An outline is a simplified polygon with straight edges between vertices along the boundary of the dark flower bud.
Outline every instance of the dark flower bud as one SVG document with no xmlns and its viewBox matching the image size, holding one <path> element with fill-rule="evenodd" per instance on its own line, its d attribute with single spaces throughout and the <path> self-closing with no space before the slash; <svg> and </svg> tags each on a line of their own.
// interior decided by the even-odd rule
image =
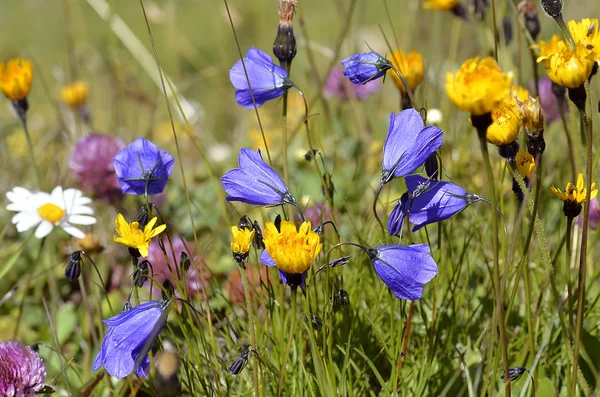
<svg viewBox="0 0 600 397">
<path fill-rule="evenodd" d="M 519 367 L 511 367 L 513 368 L 509 368 L 508 377 L 511 382 L 517 380 L 522 376 L 525 371 L 529 371 L 525 368 Z M 505 383 L 506 381 L 504 372 L 501 376 L 501 381 L 502 379 Z"/>
<path fill-rule="evenodd" d="M 349 263 L 351 258 L 351 256 L 342 256 L 344 257 L 337 258 L 330 261 L 327 266 L 331 268 L 333 268 L 345 265 Z"/>
<path fill-rule="evenodd" d="M 240 350 L 240 353 L 233 359 L 228 367 L 229 372 L 234 375 L 238 375 L 245 367 L 248 361 L 250 350 L 250 345 L 244 344 Z"/>
<path fill-rule="evenodd" d="M 304 156 L 304 158 L 306 161 L 310 161 L 320 152 L 316 149 L 311 149 L 311 150 L 307 152 Z"/>
<path fill-rule="evenodd" d="M 475 18 L 480 20 L 484 18 L 487 11 L 489 7 L 489 0 L 471 0 L 471 5 L 470 7 L 473 14 Z"/>
<path fill-rule="evenodd" d="M 74 281 L 80 277 L 81 273 L 81 264 L 82 260 L 81 255 L 81 251 L 75 251 L 69 256 L 67 264 L 65 270 L 65 275 L 69 280 Z"/>
<path fill-rule="evenodd" d="M 434 152 L 426 159 L 425 164 L 425 170 L 427 175 L 429 179 L 434 180 L 439 180 L 439 163 L 437 157 L 437 152 Z"/>
<path fill-rule="evenodd" d="M 241 217 L 239 222 L 238 223 L 238 228 L 241 229 L 247 229 L 251 231 L 253 230 L 253 224 L 251 219 L 246 215 L 245 215 Z"/>
<path fill-rule="evenodd" d="M 174 293 L 174 287 L 171 282 L 167 279 L 163 282 L 162 287 L 163 287 L 162 296 L 163 300 L 170 300 L 172 297 Z"/>
<path fill-rule="evenodd" d="M 336 294 L 333 299 L 333 308 L 334 312 L 339 310 L 345 306 L 349 305 L 349 294 L 344 289 L 340 289 Z"/>
<path fill-rule="evenodd" d="M 462 4 L 458 3 L 455 7 L 451 9 L 452 14 L 466 21 L 470 20 L 469 19 L 467 10 Z"/>
<path fill-rule="evenodd" d="M 254 221 L 253 228 L 254 226 L 255 236 L 253 242 L 254 245 L 256 249 L 264 249 L 265 247 L 263 240 L 262 230 L 261 230 L 260 226 L 257 221 Z"/>
<path fill-rule="evenodd" d="M 152 216 L 152 212 L 153 204 L 149 202 L 149 206 L 145 205 L 145 204 L 141 206 L 137 216 L 136 220 L 139 224 L 140 229 L 143 229 L 151 218 Z"/>
<path fill-rule="evenodd" d="M 297 4 L 297 0 L 278 0 L 280 20 L 276 37 L 273 47 L 273 52 L 275 56 L 280 62 L 281 67 L 285 69 L 289 73 L 291 63 L 297 52 L 296 41 L 293 30 L 292 21 L 295 10 Z"/>
<path fill-rule="evenodd" d="M 180 262 L 179 262 L 181 269 L 185 272 L 186 272 L 190 269 L 191 265 L 191 263 L 190 259 L 188 255 L 185 251 L 181 251 L 180 256 Z"/>
<path fill-rule="evenodd" d="M 26 114 L 29 108 L 29 106 L 27 98 L 25 96 L 25 98 L 17 100 L 12 100 L 13 107 L 18 116 L 21 121 L 21 122 L 25 123 L 26 119 Z"/>
<path fill-rule="evenodd" d="M 147 260 L 143 260 L 138 264 L 136 269 L 133 275 L 133 284 L 139 288 L 141 288 L 147 280 L 148 276 L 148 269 L 151 263 Z"/>
<path fill-rule="evenodd" d="M 553 18 L 556 18 L 562 16 L 563 0 L 541 0 L 541 4 L 544 11 L 547 15 Z"/>
<path fill-rule="evenodd" d="M 513 29 L 511 17 L 507 16 L 506 15 L 503 19 L 503 29 L 504 37 L 506 45 L 510 44 L 512 40 L 513 36 Z"/>
<path fill-rule="evenodd" d="M 537 10 L 534 1 L 530 0 L 526 0 L 521 2 L 518 6 L 519 12 L 523 15 L 526 28 L 535 41 L 540 31 L 540 25 Z"/>
<path fill-rule="evenodd" d="M 320 328 L 321 330 L 323 324 L 321 319 L 318 315 L 311 313 L 310 316 L 310 321 L 312 324 L 313 329 L 316 331 L 320 331 Z M 304 316 L 304 321 L 307 325 L 309 322 L 309 316 Z"/>
</svg>

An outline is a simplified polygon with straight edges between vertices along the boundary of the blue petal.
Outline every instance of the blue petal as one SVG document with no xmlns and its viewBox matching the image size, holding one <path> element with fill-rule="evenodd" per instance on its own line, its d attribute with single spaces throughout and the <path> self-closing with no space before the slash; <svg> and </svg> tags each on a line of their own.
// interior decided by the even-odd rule
<svg viewBox="0 0 600 397">
<path fill-rule="evenodd" d="M 345 68 L 343 72 L 344 76 L 348 78 L 353 84 L 363 84 L 381 77 L 386 74 L 386 69 L 380 70 L 376 64 L 376 63 L 380 61 L 382 57 L 378 54 L 373 52 L 363 53 L 354 55 L 343 60 L 341 63 Z"/>
<path fill-rule="evenodd" d="M 449 182 L 437 181 L 429 181 L 429 185 L 425 191 L 413 199 L 409 207 L 409 221 L 414 225 L 413 232 L 429 224 L 442 221 L 451 217 L 457 214 L 466 208 L 468 204 L 466 200 L 467 192 L 459 186 Z M 418 189 L 420 185 L 428 182 L 426 178 L 416 175 L 412 175 L 405 178 L 408 190 L 412 192 Z"/>
<path fill-rule="evenodd" d="M 378 257 L 374 262 L 375 271 L 385 284 L 394 292 L 395 296 L 401 299 L 414 300 L 418 300 L 422 297 L 423 286 L 436 276 L 438 271 L 436 263 L 430 255 L 428 246 L 424 244 L 417 245 L 405 246 L 395 244 L 377 247 Z"/>
<path fill-rule="evenodd" d="M 396 204 L 392 210 L 388 219 L 387 229 L 389 234 L 393 236 L 399 235 L 402 229 L 403 223 L 405 216 L 405 209 L 406 203 L 403 203 L 401 199 L 399 199 Z"/>
<path fill-rule="evenodd" d="M 283 95 L 285 91 L 282 89 L 276 89 L 258 90 L 253 88 L 252 94 L 254 95 L 254 102 L 252 101 L 252 97 L 249 89 L 240 89 L 236 90 L 235 94 L 236 102 L 241 106 L 245 108 L 249 109 L 253 108 L 255 102 L 257 107 L 261 106 L 266 102 L 272 99 L 275 99 Z"/>
<path fill-rule="evenodd" d="M 256 182 L 255 178 L 238 167 L 227 172 L 221 179 L 222 186 L 229 196 L 227 198 L 228 201 L 239 201 L 254 205 L 277 205 L 282 203 L 283 198 L 280 194 L 265 186 Z"/>
<path fill-rule="evenodd" d="M 131 351 L 127 350 L 115 349 L 111 349 L 110 354 L 105 359 L 104 366 L 107 372 L 112 376 L 119 379 L 123 378 L 127 376 L 133 372 L 134 361 L 131 355 Z"/>
<path fill-rule="evenodd" d="M 276 262 L 273 260 L 269 254 L 266 249 L 264 249 L 260 256 L 260 262 L 268 266 L 276 266 Z"/>
<path fill-rule="evenodd" d="M 119 326 L 129 321 L 134 317 L 148 310 L 153 310 L 158 307 L 160 309 L 161 302 L 155 301 L 149 301 L 151 302 L 146 302 L 132 308 L 132 309 L 122 312 L 117 315 L 103 321 L 107 325 L 110 327 L 114 327 Z"/>
<path fill-rule="evenodd" d="M 249 173 L 257 176 L 257 180 L 264 185 L 269 185 L 275 188 L 282 193 L 285 193 L 289 190 L 281 178 L 263 159 L 260 150 L 256 151 L 248 148 L 242 148 L 238 156 L 238 161 L 239 167 L 245 170 Z"/>
<path fill-rule="evenodd" d="M 441 147 L 443 135 L 443 131 L 436 127 L 430 126 L 423 128 L 423 122 L 418 112 L 412 108 L 403 111 L 394 116 L 393 112 L 390 117 L 390 124 L 388 135 L 384 144 L 383 157 L 383 171 L 393 171 L 394 177 L 398 178 L 413 172 L 423 164 L 429 156 Z"/>
</svg>

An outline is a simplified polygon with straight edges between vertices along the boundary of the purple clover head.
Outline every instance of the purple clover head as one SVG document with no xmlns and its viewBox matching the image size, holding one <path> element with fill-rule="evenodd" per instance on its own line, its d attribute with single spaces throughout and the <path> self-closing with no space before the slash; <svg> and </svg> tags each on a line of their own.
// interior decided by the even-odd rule
<svg viewBox="0 0 600 397">
<path fill-rule="evenodd" d="M 146 192 L 151 195 L 161 193 L 164 189 L 173 170 L 174 164 L 174 157 L 166 151 L 161 150 L 153 143 L 143 138 L 139 138 L 117 153 L 113 159 L 115 171 L 119 179 L 120 186 L 124 194 L 144 195 Z"/>
<path fill-rule="evenodd" d="M 379 246 L 374 249 L 369 249 L 369 255 L 373 263 L 375 271 L 385 284 L 390 288 L 397 298 L 408 300 L 420 300 L 423 290 L 423 286 L 436 276 L 438 272 L 437 266 L 430 254 L 430 249 L 426 244 L 422 244 L 406 246 L 397 244 Z"/>
<path fill-rule="evenodd" d="M 423 120 L 415 109 L 411 108 L 402 111 L 396 115 L 393 112 L 390 117 L 390 124 L 388 134 L 385 141 L 383 151 L 382 180 L 382 184 L 386 184 L 393 179 L 405 176 L 411 173 L 424 164 L 428 157 L 437 151 L 442 146 L 443 131 L 435 126 L 430 126 L 424 127 Z"/>
<path fill-rule="evenodd" d="M 343 73 L 353 84 L 364 84 L 370 81 L 375 80 L 384 76 L 388 70 L 392 68 L 391 62 L 377 53 L 373 52 L 367 52 L 354 55 L 343 60 L 341 63 L 345 68 Z"/>
<path fill-rule="evenodd" d="M 248 148 L 242 148 L 238 156 L 238 160 L 239 168 L 235 168 L 227 172 L 221 179 L 222 186 L 228 195 L 227 201 L 238 201 L 253 205 L 272 206 L 283 204 L 294 204 L 295 202 L 293 198 L 290 194 L 286 185 L 277 173 L 268 165 L 263 161 L 260 151 L 255 151 Z"/>
<path fill-rule="evenodd" d="M 10 341 L 6 342 L 0 342 L 0 396 L 32 396 L 44 388 L 44 383 L 46 374 L 46 370 L 43 362 L 38 353 L 30 347 L 15 341 Z"/>
<path fill-rule="evenodd" d="M 287 71 L 279 66 L 275 65 L 271 57 L 257 48 L 253 47 L 246 52 L 246 57 L 236 62 L 230 70 L 230 81 L 236 89 L 235 97 L 238 104 L 245 108 L 253 108 L 255 101 L 257 108 L 269 100 L 282 96 L 286 89 L 290 88 L 294 85 L 289 81 Z M 251 97 L 254 96 L 254 103 Z"/>
<path fill-rule="evenodd" d="M 101 350 L 97 354 L 93 364 L 92 370 L 99 370 L 103 365 L 108 373 L 118 379 L 126 377 L 134 371 L 141 377 L 147 377 L 150 361 L 147 355 L 151 345 L 163 328 L 167 318 L 165 310 L 170 301 L 151 301 L 132 308 L 104 321 L 108 328 L 103 341 Z M 140 366 L 134 368 L 137 362 Z M 141 361 L 137 358 L 142 355 Z"/>
</svg>

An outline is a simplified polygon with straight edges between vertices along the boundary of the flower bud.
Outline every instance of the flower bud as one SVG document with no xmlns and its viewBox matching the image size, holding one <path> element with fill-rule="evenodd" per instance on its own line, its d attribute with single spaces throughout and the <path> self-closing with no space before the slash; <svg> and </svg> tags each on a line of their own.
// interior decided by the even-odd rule
<svg viewBox="0 0 600 397">
<path fill-rule="evenodd" d="M 556 18 L 562 16 L 563 0 L 541 0 L 541 4 L 544 11 L 547 15 L 553 18 Z"/>
<path fill-rule="evenodd" d="M 133 275 L 133 284 L 139 288 L 141 288 L 147 280 L 148 276 L 148 269 L 151 263 L 147 260 L 143 260 L 138 264 L 136 269 Z"/>
<path fill-rule="evenodd" d="M 81 255 L 81 251 L 74 251 L 69 257 L 65 270 L 65 275 L 69 280 L 74 281 L 80 277 L 81 273 L 81 264 L 82 260 Z"/>
<path fill-rule="evenodd" d="M 191 262 L 189 257 L 187 253 L 185 251 L 181 251 L 180 256 L 180 262 L 179 262 L 181 269 L 185 272 L 187 272 L 191 266 Z"/>
<path fill-rule="evenodd" d="M 281 67 L 285 69 L 289 73 L 291 63 L 297 52 L 296 41 L 293 30 L 292 20 L 295 10 L 297 4 L 296 0 L 278 0 L 280 21 L 275 41 L 273 47 L 273 52 L 275 56 L 280 62 Z"/>
</svg>

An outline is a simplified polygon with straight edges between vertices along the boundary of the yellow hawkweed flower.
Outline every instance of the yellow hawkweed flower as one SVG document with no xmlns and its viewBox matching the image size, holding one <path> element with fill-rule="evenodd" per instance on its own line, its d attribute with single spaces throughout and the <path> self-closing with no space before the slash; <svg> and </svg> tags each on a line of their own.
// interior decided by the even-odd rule
<svg viewBox="0 0 600 397">
<path fill-rule="evenodd" d="M 231 226 L 232 240 L 230 244 L 234 259 L 239 263 L 243 262 L 247 258 L 250 247 L 256 231 L 252 230 L 252 231 L 247 228 L 241 228 L 241 229 L 237 226 Z"/>
<path fill-rule="evenodd" d="M 411 91 L 415 90 L 423 80 L 424 66 L 422 57 L 419 53 L 411 51 L 407 55 L 401 50 L 396 50 L 388 58 L 402 76 Z M 392 69 L 388 70 L 388 74 L 402 94 L 406 93 L 404 85 L 400 79 Z"/>
<path fill-rule="evenodd" d="M 459 4 L 459 0 L 428 0 L 424 3 L 423 7 L 426 9 L 443 10 L 452 10 L 456 8 Z"/>
<path fill-rule="evenodd" d="M 33 80 L 33 74 L 30 62 L 24 59 L 18 58 L 11 59 L 6 63 L 0 63 L 0 89 L 9 100 L 22 100 L 26 98 L 30 92 Z"/>
<path fill-rule="evenodd" d="M 531 180 L 534 172 L 535 166 L 535 161 L 533 156 L 527 151 L 519 151 L 516 155 L 516 160 L 515 162 L 519 173 L 526 183 Z M 508 170 L 511 176 L 514 177 L 514 173 L 512 167 L 508 166 Z"/>
<path fill-rule="evenodd" d="M 119 213 L 116 219 L 116 231 L 120 237 L 114 236 L 113 238 L 116 243 L 126 246 L 130 248 L 137 249 L 142 257 L 146 257 L 148 254 L 148 250 L 152 238 L 158 235 L 166 229 L 166 225 L 164 224 L 154 228 L 157 221 L 157 217 L 152 218 L 146 225 L 143 230 L 139 229 L 139 222 L 127 223 L 123 215 Z"/>
<path fill-rule="evenodd" d="M 301 274 L 307 271 L 323 247 L 320 241 L 320 236 L 311 229 L 311 223 L 307 221 L 302 223 L 298 231 L 294 223 L 287 221 L 282 221 L 278 230 L 274 223 L 268 223 L 265 228 L 263 240 L 268 253 L 275 263 L 277 268 L 284 272 L 292 274 Z"/>
<path fill-rule="evenodd" d="M 590 75 L 595 62 L 595 51 L 589 52 L 582 43 L 577 43 L 574 51 L 568 44 L 561 41 L 558 44 L 558 50 L 548 55 L 538 57 L 537 62 L 543 64 L 546 68 L 547 73 L 551 80 L 557 84 L 570 88 L 576 88 L 581 86 Z"/>
<path fill-rule="evenodd" d="M 79 80 L 72 83 L 61 88 L 61 96 L 64 103 L 68 106 L 73 108 L 78 107 L 82 105 L 87 101 L 89 88 L 88 84 L 83 81 Z"/>
<path fill-rule="evenodd" d="M 576 186 L 569 182 L 564 192 L 552 185 L 551 184 L 551 188 L 557 197 L 563 201 L 568 201 L 580 204 L 584 203 L 586 199 L 587 189 L 585 188 L 584 181 L 583 173 L 580 172 L 578 175 L 577 184 Z M 593 182 L 591 187 L 593 189 L 590 196 L 590 200 L 596 198 L 599 189 L 595 189 L 597 183 Z"/>
<path fill-rule="evenodd" d="M 515 141 L 520 130 L 521 118 L 517 108 L 512 103 L 502 102 L 499 106 L 492 111 L 492 124 L 487 129 L 486 139 L 490 143 L 499 146 L 509 145 Z"/>
<path fill-rule="evenodd" d="M 537 44 L 530 47 L 537 50 L 538 57 L 548 56 L 558 51 L 559 46 L 558 43 L 562 42 L 561 38 L 557 35 L 553 35 L 550 41 L 546 42 L 542 40 Z"/>
<path fill-rule="evenodd" d="M 447 73 L 446 78 L 446 90 L 449 97 L 453 104 L 463 111 L 468 112 L 475 116 L 483 115 L 490 112 L 504 100 L 506 99 L 510 92 L 512 79 L 512 73 L 505 73 L 501 71 L 498 65 L 493 58 L 489 57 L 482 59 L 477 57 L 466 60 L 455 74 Z"/>
<path fill-rule="evenodd" d="M 572 20 L 568 22 L 568 26 L 575 42 L 583 44 L 583 45 L 588 52 L 595 52 L 595 59 L 596 61 L 600 60 L 600 41 L 599 24 L 598 19 L 583 18 L 580 23 Z"/>
</svg>

